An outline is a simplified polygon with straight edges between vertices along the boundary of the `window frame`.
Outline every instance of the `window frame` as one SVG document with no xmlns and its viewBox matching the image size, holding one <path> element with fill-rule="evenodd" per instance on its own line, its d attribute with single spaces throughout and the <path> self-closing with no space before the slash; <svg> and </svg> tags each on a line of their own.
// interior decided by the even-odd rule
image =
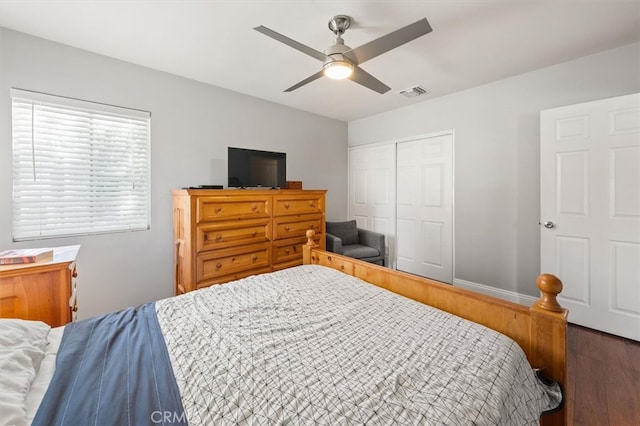
<svg viewBox="0 0 640 426">
<path fill-rule="evenodd" d="M 12 241 L 24 241 L 98 234 L 142 231 L 151 229 L 151 112 L 20 89 L 11 87 L 12 161 Z"/>
</svg>

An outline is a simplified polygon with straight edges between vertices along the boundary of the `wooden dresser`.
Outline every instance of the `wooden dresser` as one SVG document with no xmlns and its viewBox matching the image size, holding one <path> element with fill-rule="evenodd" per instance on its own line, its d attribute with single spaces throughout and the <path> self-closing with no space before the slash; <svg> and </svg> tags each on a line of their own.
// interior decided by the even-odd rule
<svg viewBox="0 0 640 426">
<path fill-rule="evenodd" d="M 54 255 L 53 260 L 27 264 L 0 266 L 0 317 L 42 321 L 53 327 L 64 325 L 70 322 L 77 311 L 76 290 L 76 258 L 80 245 L 54 248 Z"/>
<path fill-rule="evenodd" d="M 305 232 L 312 228 L 316 233 L 317 242 L 324 250 L 325 244 L 325 190 L 199 190 L 173 190 L 173 203 L 175 256 L 175 293 L 179 294 L 261 273 L 269 272 L 302 264 L 302 246 L 306 241 Z"/>
</svg>

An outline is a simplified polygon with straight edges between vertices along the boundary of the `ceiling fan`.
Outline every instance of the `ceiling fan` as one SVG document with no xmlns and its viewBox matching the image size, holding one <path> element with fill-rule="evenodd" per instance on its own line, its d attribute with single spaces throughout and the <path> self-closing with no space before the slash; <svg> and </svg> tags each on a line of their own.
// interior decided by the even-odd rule
<svg viewBox="0 0 640 426">
<path fill-rule="evenodd" d="M 345 15 L 336 15 L 328 23 L 329 29 L 337 36 L 333 45 L 329 46 L 323 53 L 307 46 L 263 26 L 254 27 L 255 30 L 323 62 L 323 66 L 320 71 L 292 86 L 286 89 L 285 92 L 291 92 L 325 75 L 330 78 L 337 79 L 347 78 L 381 94 L 383 94 L 392 89 L 362 69 L 360 65 L 364 62 L 415 39 L 432 31 L 431 27 L 426 18 L 421 19 L 411 24 L 379 38 L 353 49 L 346 45 L 341 36 L 350 27 L 351 21 L 350 17 Z"/>
</svg>

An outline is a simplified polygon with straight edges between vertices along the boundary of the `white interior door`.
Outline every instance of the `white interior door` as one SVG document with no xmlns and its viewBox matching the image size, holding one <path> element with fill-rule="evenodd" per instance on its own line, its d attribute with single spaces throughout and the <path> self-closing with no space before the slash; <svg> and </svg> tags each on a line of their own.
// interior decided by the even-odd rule
<svg viewBox="0 0 640 426">
<path fill-rule="evenodd" d="M 449 283 L 453 282 L 453 133 L 447 133 L 421 139 L 397 143 L 396 172 L 397 194 L 396 205 L 397 269 Z"/>
<path fill-rule="evenodd" d="M 381 145 L 369 145 L 351 148 L 349 152 L 349 217 L 356 220 L 359 228 L 370 230 L 384 234 L 388 257 L 384 260 L 386 266 L 394 267 L 394 260 L 395 188 L 394 180 L 395 172 L 395 143 L 390 143 Z"/>
<path fill-rule="evenodd" d="M 640 341 L 640 93 L 543 111 L 541 117 L 541 270 L 555 274 L 563 281 L 564 287 L 560 302 L 570 310 L 569 320 L 575 323 Z"/>
</svg>

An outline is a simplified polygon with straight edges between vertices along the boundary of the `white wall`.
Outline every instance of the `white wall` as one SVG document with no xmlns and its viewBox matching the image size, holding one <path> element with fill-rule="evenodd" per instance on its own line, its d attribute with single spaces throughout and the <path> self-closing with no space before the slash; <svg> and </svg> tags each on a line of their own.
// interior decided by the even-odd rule
<svg viewBox="0 0 640 426">
<path fill-rule="evenodd" d="M 349 146 L 400 139 L 455 128 L 455 279 L 495 287 L 523 294 L 538 295 L 534 280 L 540 272 L 539 215 L 540 200 L 539 141 L 539 110 L 626 94 L 640 91 L 640 46 L 636 43 L 435 99 L 349 123 Z"/>
<path fill-rule="evenodd" d="M 327 189 L 327 217 L 346 217 L 347 141 L 347 124 L 265 101 L 12 31 L 0 27 L 0 250 L 22 247 L 82 244 L 78 260 L 79 317 L 82 318 L 173 295 L 171 189 L 198 184 L 226 184 L 227 173 L 226 164 L 227 146 L 234 146 L 287 152 L 287 179 L 301 180 L 306 189 Z M 11 241 L 11 112 L 10 87 L 25 89 L 150 111 L 152 115 L 151 134 L 151 182 L 152 194 L 151 231 L 65 238 L 18 244 Z"/>
</svg>

